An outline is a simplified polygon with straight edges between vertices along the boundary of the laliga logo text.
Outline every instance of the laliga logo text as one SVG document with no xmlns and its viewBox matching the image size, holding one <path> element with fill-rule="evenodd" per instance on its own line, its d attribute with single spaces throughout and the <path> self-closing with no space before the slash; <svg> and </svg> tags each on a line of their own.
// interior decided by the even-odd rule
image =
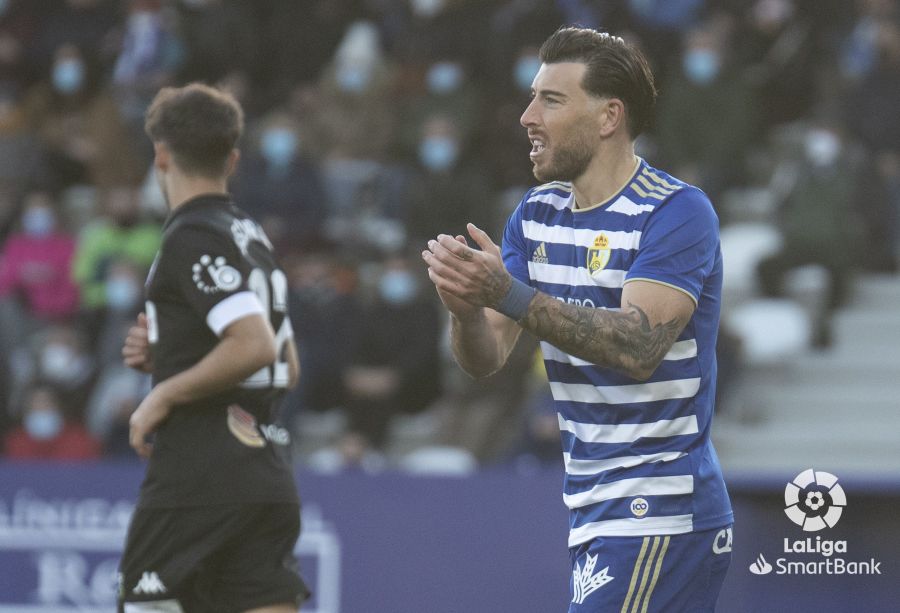
<svg viewBox="0 0 900 613">
<path fill-rule="evenodd" d="M 865 561 L 851 561 L 833 555 L 847 553 L 848 545 L 846 540 L 828 540 L 818 536 L 802 539 L 783 538 L 783 553 L 791 555 L 802 554 L 803 560 L 797 561 L 783 557 L 777 559 L 774 566 L 768 563 L 761 552 L 749 569 L 754 575 L 765 575 L 774 571 L 778 575 L 872 575 L 881 574 L 880 563 L 873 558 Z M 838 478 L 830 473 L 809 469 L 802 472 L 785 486 L 785 513 L 790 520 L 808 533 L 834 527 L 840 518 L 847 501 L 843 488 L 837 483 Z M 808 560 L 809 555 L 814 555 L 820 559 Z"/>
</svg>

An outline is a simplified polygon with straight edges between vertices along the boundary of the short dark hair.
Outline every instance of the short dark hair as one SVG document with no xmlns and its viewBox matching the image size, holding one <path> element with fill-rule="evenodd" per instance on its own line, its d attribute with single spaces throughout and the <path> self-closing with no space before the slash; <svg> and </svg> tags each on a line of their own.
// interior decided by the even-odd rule
<svg viewBox="0 0 900 613">
<path fill-rule="evenodd" d="M 243 111 L 235 98 L 229 94 L 200 83 L 193 83 L 180 88 L 167 87 L 160 90 L 147 110 L 145 118 L 145 132 L 154 143 L 162 142 L 170 149 L 179 168 L 186 173 L 211 177 L 222 176 L 229 155 L 234 148 L 243 131 L 244 124 Z"/>
<path fill-rule="evenodd" d="M 644 55 L 639 49 L 620 38 L 588 28 L 572 27 L 561 27 L 543 43 L 539 53 L 540 60 L 544 63 L 577 62 L 586 64 L 587 68 L 581 85 L 586 92 L 597 97 L 613 97 L 621 99 L 626 107 L 627 127 L 633 139 L 649 127 L 657 94 L 651 69 Z"/>
</svg>

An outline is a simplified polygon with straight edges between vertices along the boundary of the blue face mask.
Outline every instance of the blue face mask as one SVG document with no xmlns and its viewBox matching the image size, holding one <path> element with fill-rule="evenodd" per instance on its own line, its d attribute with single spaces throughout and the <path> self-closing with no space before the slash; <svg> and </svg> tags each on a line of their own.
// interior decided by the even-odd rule
<svg viewBox="0 0 900 613">
<path fill-rule="evenodd" d="M 459 154 L 459 146 L 456 140 L 448 137 L 428 137 L 421 142 L 419 148 L 419 157 L 422 164 L 431 171 L 442 171 L 447 170 L 455 164 Z"/>
<path fill-rule="evenodd" d="M 274 166 L 282 167 L 288 165 L 293 159 L 297 150 L 298 144 L 297 136 L 290 130 L 285 128 L 272 128 L 265 131 L 262 136 L 260 144 L 260 149 L 262 154 L 268 162 Z"/>
<path fill-rule="evenodd" d="M 22 217 L 22 227 L 24 232 L 30 236 L 39 237 L 44 237 L 50 235 L 53 231 L 56 223 L 54 214 L 48 209 L 43 207 L 29 209 Z"/>
<path fill-rule="evenodd" d="M 418 287 L 415 279 L 411 273 L 400 270 L 393 270 L 385 273 L 382 277 L 379 284 L 379 292 L 383 300 L 389 304 L 398 305 L 407 304 L 415 297 Z"/>
<path fill-rule="evenodd" d="M 27 414 L 24 420 L 24 426 L 30 437 L 34 439 L 43 441 L 55 438 L 61 431 L 64 425 L 62 417 L 57 409 L 38 409 Z"/>
<path fill-rule="evenodd" d="M 458 90 L 463 81 L 464 75 L 461 65 L 455 62 L 440 62 L 432 65 L 427 74 L 426 79 L 429 91 L 436 94 L 448 94 Z"/>
<path fill-rule="evenodd" d="M 72 94 L 78 92 L 82 88 L 84 80 L 84 64 L 78 60 L 72 59 L 59 61 L 54 67 L 52 77 L 52 81 L 55 88 L 58 92 L 65 94 Z"/>
<path fill-rule="evenodd" d="M 527 56 L 519 59 L 516 63 L 514 70 L 514 77 L 517 87 L 521 90 L 526 92 L 530 90 L 535 77 L 541 66 L 541 60 L 536 56 Z"/>
<path fill-rule="evenodd" d="M 350 64 L 339 67 L 335 75 L 338 86 L 344 92 L 357 94 L 365 90 L 371 79 L 371 69 L 357 65 Z"/>
<path fill-rule="evenodd" d="M 711 82 L 718 76 L 721 66 L 721 58 L 716 52 L 705 49 L 695 49 L 686 53 L 683 59 L 683 68 L 686 76 L 693 82 L 700 85 L 705 85 Z"/>
</svg>

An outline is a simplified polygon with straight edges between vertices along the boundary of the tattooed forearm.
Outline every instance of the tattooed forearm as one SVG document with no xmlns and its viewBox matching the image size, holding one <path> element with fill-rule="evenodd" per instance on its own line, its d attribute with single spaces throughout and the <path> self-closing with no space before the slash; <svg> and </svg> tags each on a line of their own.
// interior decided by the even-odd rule
<svg viewBox="0 0 900 613">
<path fill-rule="evenodd" d="M 630 303 L 620 311 L 581 307 L 565 303 L 539 292 L 529 307 L 528 314 L 520 323 L 522 327 L 567 353 L 599 365 L 614 369 L 638 379 L 646 379 L 652 374 L 687 322 L 675 319 L 652 326 L 647 315 L 640 307 Z"/>
</svg>

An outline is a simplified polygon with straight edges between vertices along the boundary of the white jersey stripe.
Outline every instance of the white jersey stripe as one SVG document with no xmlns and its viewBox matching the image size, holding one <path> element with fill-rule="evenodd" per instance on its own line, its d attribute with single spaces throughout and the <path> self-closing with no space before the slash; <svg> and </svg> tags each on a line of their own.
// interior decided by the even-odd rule
<svg viewBox="0 0 900 613">
<path fill-rule="evenodd" d="M 266 311 L 256 294 L 250 291 L 243 291 L 234 294 L 218 303 L 208 312 L 206 320 L 208 326 L 218 337 L 232 323 L 246 316 L 256 314 L 267 316 Z"/>
<path fill-rule="evenodd" d="M 541 347 L 544 359 L 557 362 L 569 364 L 576 366 L 592 366 L 595 364 L 592 363 L 564 352 L 544 340 L 540 342 Z M 689 339 L 674 343 L 663 359 L 665 361 L 672 361 L 692 358 L 697 356 L 697 344 L 695 339 Z"/>
<path fill-rule="evenodd" d="M 629 385 L 605 386 L 596 386 L 589 384 L 579 384 L 555 382 L 550 382 L 551 393 L 555 401 L 575 402 L 597 404 L 611 404 L 642 403 L 683 398 L 690 398 L 696 395 L 700 387 L 701 379 L 697 378 L 681 379 Z"/>
<path fill-rule="evenodd" d="M 567 420 L 558 414 L 558 419 L 560 430 L 570 432 L 581 441 L 588 443 L 630 443 L 642 438 L 663 438 L 684 435 L 695 434 L 699 432 L 697 419 L 695 415 L 680 417 L 674 419 L 632 424 L 588 424 Z"/>
<path fill-rule="evenodd" d="M 570 227 L 555 225 L 549 226 L 533 220 L 523 220 L 522 225 L 525 238 L 540 242 L 545 242 L 572 245 L 588 248 L 592 247 L 594 240 L 601 232 L 607 236 L 610 249 L 638 249 L 640 245 L 641 231 L 606 231 L 598 229 L 575 229 Z"/>
<path fill-rule="evenodd" d="M 626 518 L 598 521 L 585 524 L 569 531 L 568 547 L 573 547 L 597 537 L 604 536 L 644 536 L 681 534 L 693 531 L 692 513 L 685 515 L 659 516 L 649 516 L 641 518 Z"/>
<path fill-rule="evenodd" d="M 569 207 L 571 199 L 571 195 L 563 197 L 551 192 L 547 192 L 531 196 L 528 200 L 529 203 L 537 202 L 551 205 L 558 210 L 564 209 Z"/>
<path fill-rule="evenodd" d="M 610 500 L 635 496 L 685 495 L 693 493 L 693 475 L 677 475 L 675 476 L 628 478 L 608 483 L 597 484 L 588 491 L 563 495 L 564 502 L 568 508 L 573 509 Z"/>
<path fill-rule="evenodd" d="M 626 270 L 603 269 L 596 272 L 592 278 L 586 267 L 574 267 L 562 265 L 538 263 L 529 260 L 528 265 L 530 278 L 538 282 L 577 286 L 616 288 L 623 288 Z"/>
<path fill-rule="evenodd" d="M 542 192 L 553 189 L 566 191 L 571 192 L 573 188 L 572 184 L 568 182 L 558 181 L 552 181 L 545 184 L 540 185 L 534 188 L 532 192 L 534 194 Z"/>
<path fill-rule="evenodd" d="M 573 459 L 569 453 L 564 453 L 565 472 L 570 475 L 581 476 L 598 474 L 608 470 L 631 467 L 649 463 L 674 461 L 688 455 L 684 452 L 673 451 L 642 455 L 633 455 L 595 460 Z"/>
<path fill-rule="evenodd" d="M 606 209 L 607 212 L 612 212 L 621 213 L 629 216 L 633 216 L 652 211 L 655 209 L 655 205 L 645 204 L 637 204 L 625 196 L 621 196 Z"/>
</svg>

